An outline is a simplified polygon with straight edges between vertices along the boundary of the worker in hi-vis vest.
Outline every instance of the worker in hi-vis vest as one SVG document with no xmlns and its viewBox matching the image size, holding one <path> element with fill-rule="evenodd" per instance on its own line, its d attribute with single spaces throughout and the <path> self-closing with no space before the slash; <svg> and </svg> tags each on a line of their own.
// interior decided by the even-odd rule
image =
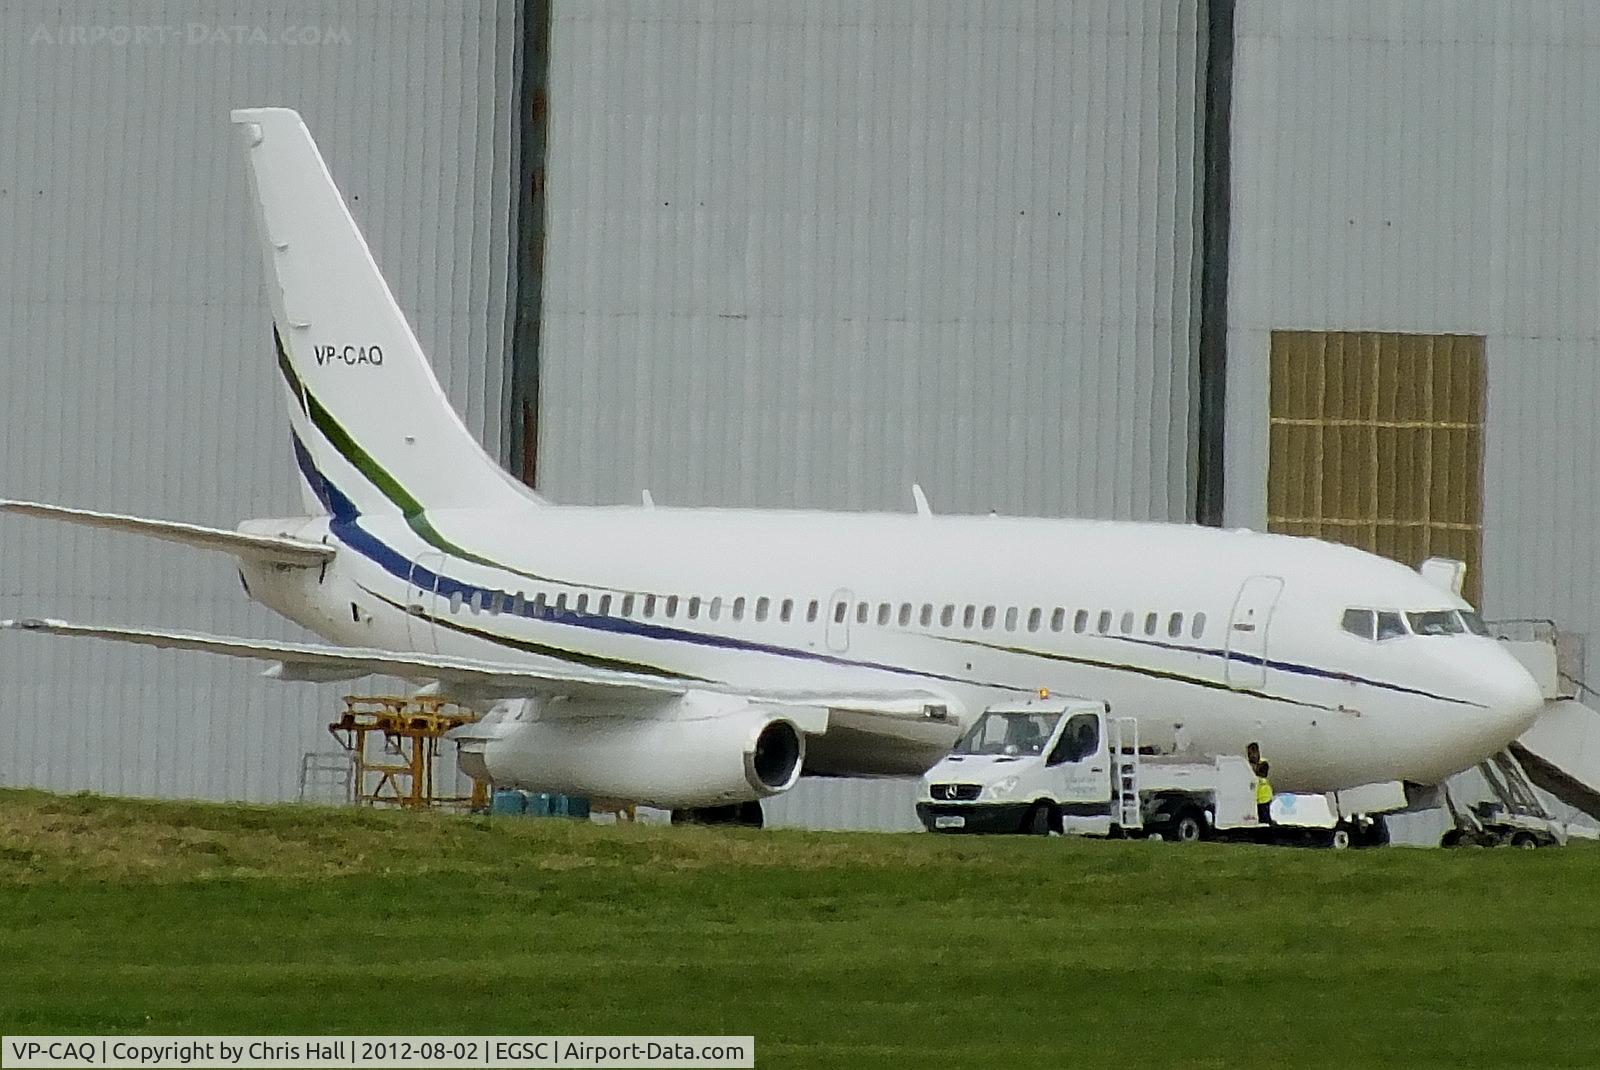
<svg viewBox="0 0 1600 1070">
<path fill-rule="evenodd" d="M 1264 824 L 1271 824 L 1270 805 L 1274 795 L 1269 778 L 1270 764 L 1265 761 L 1260 761 L 1256 769 L 1257 775 L 1256 799 L 1259 821 Z"/>
</svg>

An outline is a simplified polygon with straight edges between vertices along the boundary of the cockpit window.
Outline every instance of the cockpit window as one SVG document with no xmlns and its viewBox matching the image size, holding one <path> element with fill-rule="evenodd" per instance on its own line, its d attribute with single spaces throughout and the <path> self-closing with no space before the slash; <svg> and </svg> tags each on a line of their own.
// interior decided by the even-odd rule
<svg viewBox="0 0 1600 1070">
<path fill-rule="evenodd" d="M 1377 616 L 1377 637 L 1379 641 L 1408 634 L 1400 613 L 1392 611 L 1378 611 Z"/>
<path fill-rule="evenodd" d="M 1481 617 L 1477 612 L 1469 610 L 1459 611 L 1459 615 L 1467 631 L 1475 635 L 1487 637 L 1490 633 Z"/>
<path fill-rule="evenodd" d="M 1370 640 L 1375 639 L 1375 611 L 1368 609 L 1346 609 L 1343 615 L 1342 626 L 1344 630 L 1363 639 Z"/>
<path fill-rule="evenodd" d="M 1406 616 L 1412 631 L 1419 636 L 1434 636 L 1463 634 L 1464 628 L 1455 610 L 1439 610 L 1437 611 L 1408 612 Z"/>
</svg>

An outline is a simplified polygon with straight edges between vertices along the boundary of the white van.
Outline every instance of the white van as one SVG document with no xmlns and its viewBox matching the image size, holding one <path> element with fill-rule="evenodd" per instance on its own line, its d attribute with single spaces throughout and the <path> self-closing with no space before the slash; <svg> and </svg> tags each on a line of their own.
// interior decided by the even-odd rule
<svg viewBox="0 0 1600 1070">
<path fill-rule="evenodd" d="M 917 812 L 926 829 L 943 832 L 1076 833 L 1092 835 L 1151 834 L 1182 841 L 1197 840 L 1215 832 L 1232 832 L 1247 836 L 1262 829 L 1255 802 L 1257 780 L 1244 756 L 1161 755 L 1139 745 L 1136 720 L 1111 717 L 1106 702 L 1043 697 L 989 707 L 957 743 L 950 754 L 925 774 Z"/>
</svg>

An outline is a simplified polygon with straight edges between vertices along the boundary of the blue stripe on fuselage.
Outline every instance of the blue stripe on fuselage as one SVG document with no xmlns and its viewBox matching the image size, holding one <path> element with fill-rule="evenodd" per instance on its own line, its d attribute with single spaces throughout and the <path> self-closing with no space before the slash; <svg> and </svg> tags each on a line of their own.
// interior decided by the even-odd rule
<svg viewBox="0 0 1600 1070">
<path fill-rule="evenodd" d="M 714 634 L 700 633 L 618 617 L 599 616 L 546 606 L 542 611 L 532 600 L 526 602 L 524 618 L 612 633 L 744 652 L 761 653 L 847 667 L 877 670 L 952 683 L 1030 693 L 1031 688 L 972 680 L 882 663 L 856 660 Z M 357 507 L 320 471 L 297 435 L 291 432 L 298 467 L 331 514 L 330 533 L 398 579 L 447 599 L 458 592 L 465 601 L 480 593 L 485 598 L 503 593 L 463 582 L 422 567 L 360 527 Z M 1330 669 L 1268 659 L 1256 655 L 1236 654 L 1234 659 L 1295 674 L 1349 682 L 1465 705 L 1482 706 L 1476 703 Z M 1228 651 L 1113 635 L 1102 638 L 1120 639 L 1137 645 L 1227 659 Z M 1138 666 L 1128 666 L 1126 671 L 1140 671 Z M 1026 656 L 1032 652 L 1014 650 Z"/>
<path fill-rule="evenodd" d="M 1100 637 L 1160 649 L 1190 653 L 1236 661 L 1306 676 L 1360 684 L 1447 702 L 1483 708 L 1482 704 L 1393 683 L 1362 677 L 1345 671 L 1279 661 L 1248 653 L 1170 643 L 1132 636 L 1106 635 Z"/>
<path fill-rule="evenodd" d="M 605 617 L 545 606 L 542 610 L 534 601 L 527 600 L 523 618 L 651 639 L 684 642 L 702 646 L 775 655 L 847 667 L 870 669 L 952 683 L 1019 692 L 1032 692 L 1032 688 L 968 679 L 881 663 L 855 660 L 719 635 L 699 633 L 617 617 Z M 331 511 L 330 533 L 396 578 L 447 599 L 459 593 L 464 601 L 480 593 L 484 598 L 505 593 L 456 580 L 410 560 L 360 526 L 357 508 L 317 467 L 297 436 L 293 436 L 296 456 L 302 472 Z"/>
</svg>

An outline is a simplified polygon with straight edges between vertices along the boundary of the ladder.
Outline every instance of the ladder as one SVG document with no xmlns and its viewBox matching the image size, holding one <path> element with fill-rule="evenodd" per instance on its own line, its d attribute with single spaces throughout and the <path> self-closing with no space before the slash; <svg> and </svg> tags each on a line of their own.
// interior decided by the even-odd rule
<svg viewBox="0 0 1600 1070">
<path fill-rule="evenodd" d="M 1107 718 L 1111 757 L 1112 818 L 1121 829 L 1139 829 L 1143 827 L 1142 810 L 1139 787 L 1139 743 L 1137 719 L 1132 717 Z"/>
<path fill-rule="evenodd" d="M 1539 798 L 1516 759 L 1508 749 L 1497 753 L 1479 764 L 1478 769 L 1492 792 L 1508 813 L 1550 821 L 1553 817 Z"/>
</svg>

